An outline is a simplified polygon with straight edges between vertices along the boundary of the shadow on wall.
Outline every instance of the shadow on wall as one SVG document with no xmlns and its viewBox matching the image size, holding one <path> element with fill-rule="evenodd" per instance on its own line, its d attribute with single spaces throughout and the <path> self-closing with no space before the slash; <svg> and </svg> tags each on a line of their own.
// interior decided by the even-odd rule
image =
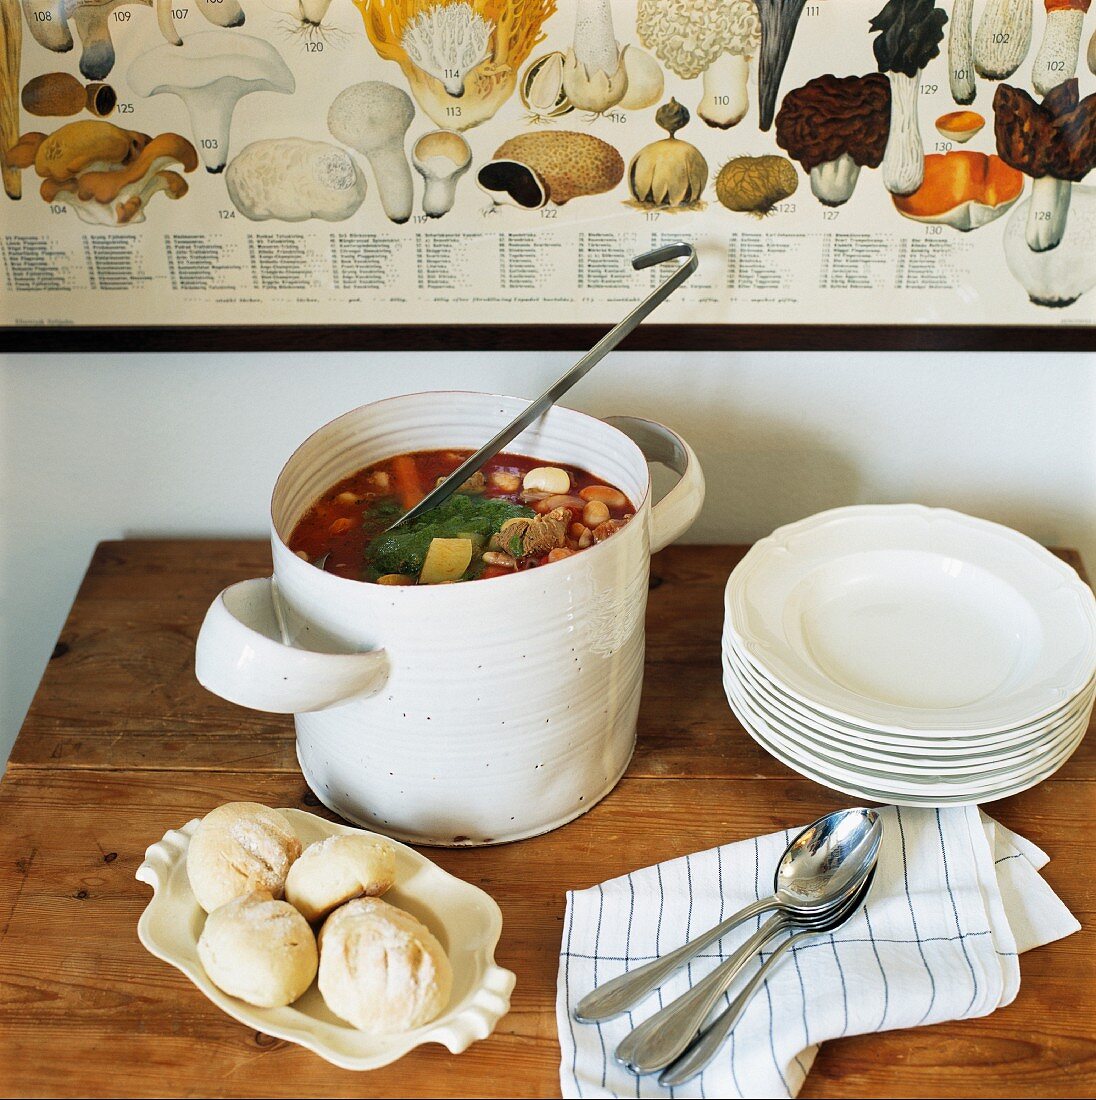
<svg viewBox="0 0 1096 1100">
<path fill-rule="evenodd" d="M 803 421 L 776 418 L 768 414 L 761 420 L 736 407 L 733 394 L 704 393 L 702 403 L 661 400 L 650 406 L 623 385 L 602 387 L 596 407 L 589 410 L 596 415 L 611 415 L 621 410 L 659 420 L 682 435 L 697 454 L 706 476 L 706 501 L 698 521 L 682 541 L 695 543 L 754 542 L 776 527 L 826 509 L 862 502 L 865 483 L 852 456 Z M 673 475 L 661 468 L 655 468 L 654 479 L 656 499 L 673 486 Z"/>
</svg>

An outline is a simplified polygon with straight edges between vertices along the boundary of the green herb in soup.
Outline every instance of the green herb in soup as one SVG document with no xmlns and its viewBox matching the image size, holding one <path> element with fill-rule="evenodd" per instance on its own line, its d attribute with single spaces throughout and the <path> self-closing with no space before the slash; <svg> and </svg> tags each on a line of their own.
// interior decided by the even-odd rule
<svg viewBox="0 0 1096 1100">
<path fill-rule="evenodd" d="M 469 456 L 469 451 L 446 450 L 402 454 L 355 472 L 328 490 L 299 521 L 288 542 L 296 554 L 341 577 L 392 586 L 449 583 L 495 577 L 559 561 L 611 537 L 631 519 L 634 509 L 623 492 L 577 467 L 547 464 L 524 456 L 500 454 L 439 507 L 387 534 L 386 529 Z"/>
<path fill-rule="evenodd" d="M 532 517 L 536 514 L 528 507 L 505 500 L 458 492 L 438 506 L 416 519 L 374 539 L 366 549 L 366 565 L 378 575 L 393 574 L 418 575 L 422 570 L 431 541 L 436 538 L 452 539 L 467 538 L 473 542 L 473 549 L 482 552 L 493 535 L 497 534 L 505 521 L 518 517 Z"/>
</svg>

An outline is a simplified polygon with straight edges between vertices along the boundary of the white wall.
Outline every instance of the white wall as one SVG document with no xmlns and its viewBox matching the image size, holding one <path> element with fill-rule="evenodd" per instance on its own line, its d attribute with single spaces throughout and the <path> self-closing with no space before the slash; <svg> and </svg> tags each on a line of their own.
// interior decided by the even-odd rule
<svg viewBox="0 0 1096 1100">
<path fill-rule="evenodd" d="M 0 761 L 6 757 L 97 540 L 124 536 L 264 534 L 269 491 L 285 457 L 308 432 L 342 411 L 381 396 L 417 389 L 463 387 L 533 395 L 573 359 L 568 354 L 477 355 L 225 355 L 21 357 L 0 355 Z M 651 354 L 616 355 L 574 390 L 568 403 L 599 414 L 636 413 L 664 420 L 681 431 L 696 448 L 707 473 L 710 494 L 691 541 L 749 541 L 810 512 L 846 503 L 914 500 L 957 508 L 1008 523 L 1043 542 L 1078 546 L 1096 570 L 1096 355 Z"/>
</svg>

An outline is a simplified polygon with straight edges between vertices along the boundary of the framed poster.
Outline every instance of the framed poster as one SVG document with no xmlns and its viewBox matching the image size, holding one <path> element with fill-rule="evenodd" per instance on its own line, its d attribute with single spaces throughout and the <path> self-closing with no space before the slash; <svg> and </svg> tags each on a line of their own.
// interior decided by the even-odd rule
<svg viewBox="0 0 1096 1100">
<path fill-rule="evenodd" d="M 1083 1 L 973 0 L 255 0 L 2 0 L 0 255 L 4 261 L 0 322 L 8 348 L 571 347 L 590 342 L 663 276 L 631 270 L 630 257 L 672 239 L 694 243 L 701 268 L 628 347 L 1094 347 L 1096 298 L 1096 186 L 1081 182 L 1096 160 L 1096 47 Z"/>
</svg>

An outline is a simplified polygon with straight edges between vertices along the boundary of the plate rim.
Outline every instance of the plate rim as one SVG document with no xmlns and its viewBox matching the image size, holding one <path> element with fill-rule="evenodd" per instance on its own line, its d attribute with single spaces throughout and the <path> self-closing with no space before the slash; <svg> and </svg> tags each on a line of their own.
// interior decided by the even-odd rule
<svg viewBox="0 0 1096 1100">
<path fill-rule="evenodd" d="M 770 745 L 766 738 L 739 715 L 737 706 L 723 682 L 730 708 L 750 738 L 764 750 L 795 773 L 823 787 L 856 797 L 901 806 L 939 808 L 967 805 L 981 805 L 1021 793 L 1048 779 L 1064 765 L 1083 740 L 1087 729 L 1082 728 L 1070 751 L 1043 773 L 1037 773 L 1025 780 L 999 789 L 968 796 L 955 797 L 889 793 L 881 790 L 835 779 L 800 762 L 786 758 L 784 753 Z"/>
<path fill-rule="evenodd" d="M 854 505 L 829 509 L 782 526 L 754 544 L 729 575 L 724 591 L 725 635 L 729 635 L 754 666 L 795 698 L 841 721 L 875 726 L 882 731 L 900 734 L 912 731 L 942 730 L 951 733 L 977 730 L 987 734 L 1006 731 L 1012 727 L 1033 723 L 1060 708 L 1084 689 L 1096 667 L 1096 597 L 1074 569 L 1027 535 L 1001 524 L 946 508 L 937 508 L 915 503 Z M 934 709 L 904 708 L 859 696 L 829 680 L 843 700 L 866 699 L 869 709 L 862 714 L 811 698 L 805 690 L 795 688 L 773 670 L 756 651 L 759 643 L 744 638 L 736 623 L 736 611 L 742 612 L 740 590 L 766 555 L 786 548 L 789 539 L 844 520 L 876 520 L 917 518 L 927 522 L 942 521 L 995 538 L 1001 538 L 1028 552 L 1036 562 L 1058 574 L 1064 587 L 1078 596 L 1081 616 L 1088 628 L 1087 646 L 1082 652 L 1086 671 L 1083 682 L 1064 687 L 1064 696 L 1022 713 L 1024 717 L 990 723 L 956 716 L 962 708 Z M 903 724 L 898 724 L 896 715 L 903 712 L 907 717 Z M 873 718 L 870 710 L 872 705 L 880 709 Z"/>
</svg>

